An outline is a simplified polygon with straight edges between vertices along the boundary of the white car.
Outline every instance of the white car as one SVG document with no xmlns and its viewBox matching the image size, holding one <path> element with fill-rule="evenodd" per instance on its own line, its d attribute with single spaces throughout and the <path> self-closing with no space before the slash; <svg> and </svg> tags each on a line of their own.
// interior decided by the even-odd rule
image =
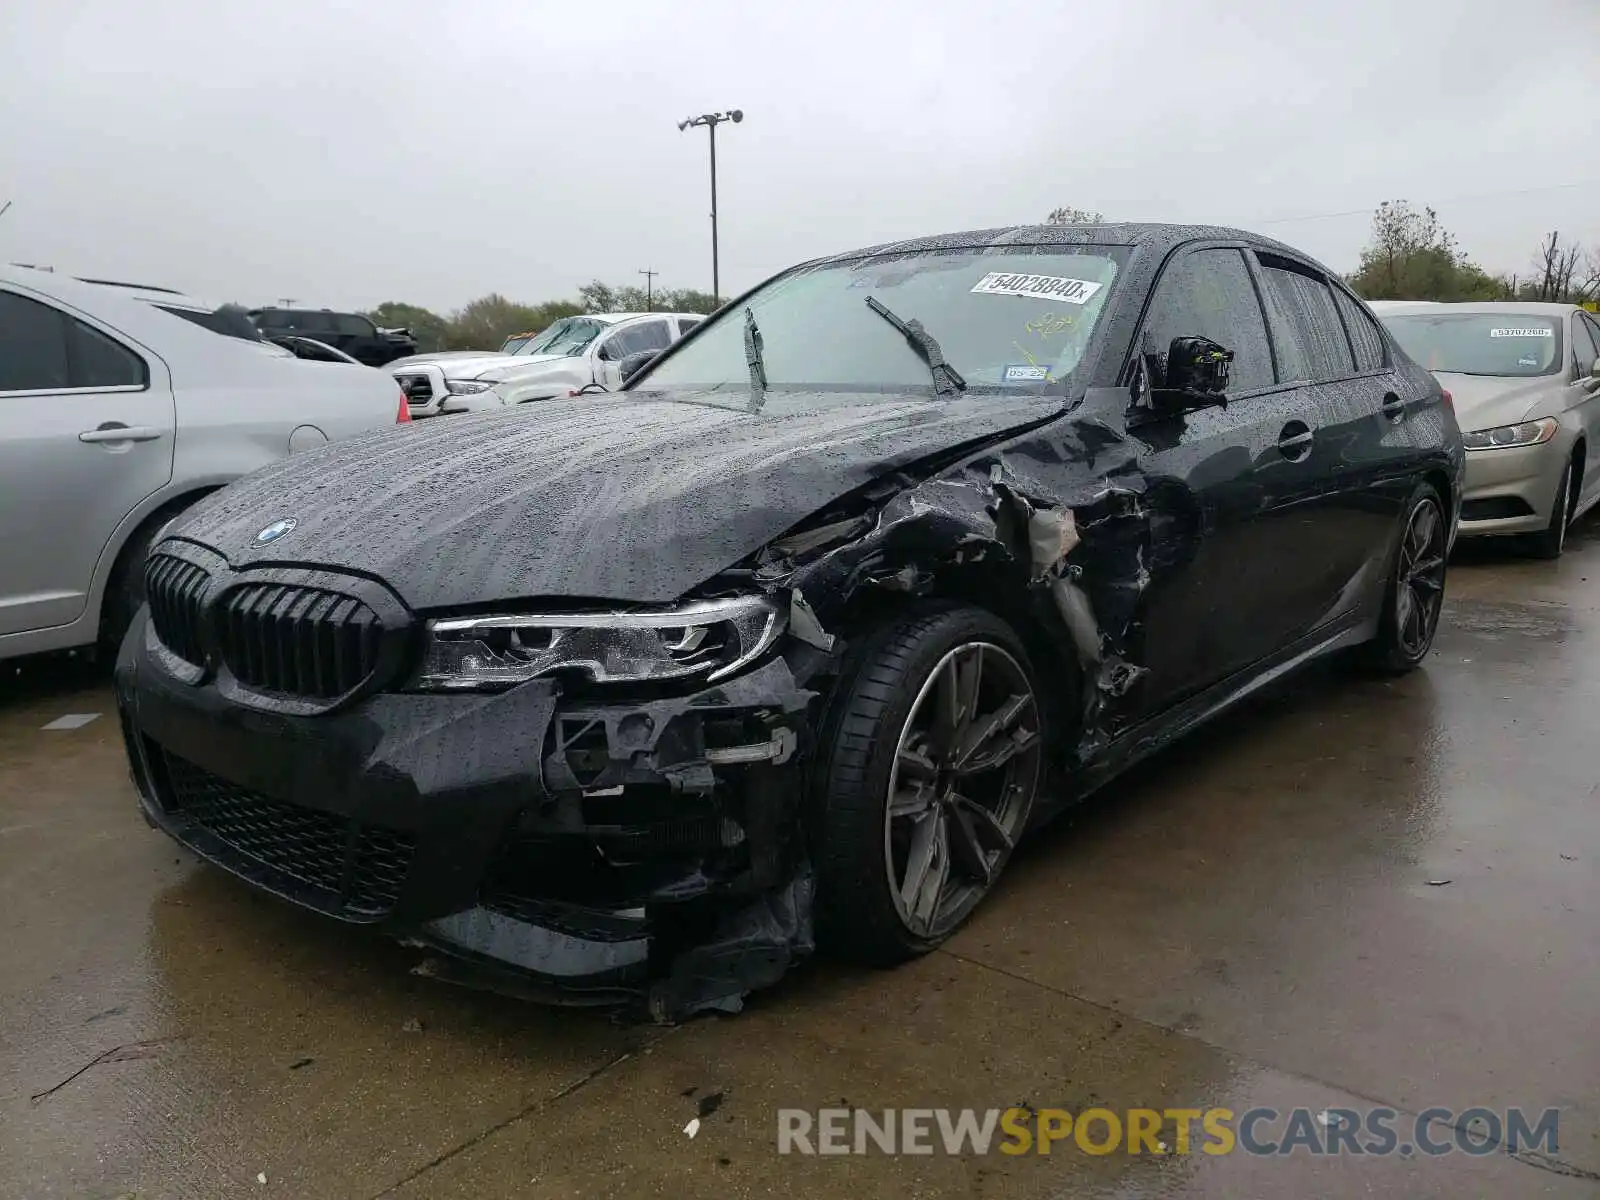
<svg viewBox="0 0 1600 1200">
<path fill-rule="evenodd" d="M 141 291 L 0 265 L 0 493 L 0 658 L 93 644 L 112 649 L 144 598 L 143 557 L 156 532 L 203 495 L 292 452 L 408 420 L 409 410 L 386 371 L 301 361 L 278 347 L 217 333 Z M 173 306 L 203 310 L 204 306 L 182 298 Z"/>
<path fill-rule="evenodd" d="M 612 313 L 564 317 L 511 354 L 495 353 L 477 354 L 454 352 L 430 356 L 414 356 L 388 365 L 406 395 L 414 419 L 456 412 L 482 410 L 569 395 L 594 384 L 613 391 L 622 383 L 620 362 L 637 353 L 663 350 L 703 320 L 702 315 L 681 313 Z"/>
</svg>

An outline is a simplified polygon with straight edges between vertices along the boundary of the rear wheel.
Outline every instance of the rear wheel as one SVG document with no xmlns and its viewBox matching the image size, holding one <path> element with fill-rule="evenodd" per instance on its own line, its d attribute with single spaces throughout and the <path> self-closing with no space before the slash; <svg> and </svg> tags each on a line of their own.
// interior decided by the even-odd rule
<svg viewBox="0 0 1600 1200">
<path fill-rule="evenodd" d="M 1361 648 L 1366 664 L 1382 673 L 1399 674 L 1415 668 L 1431 649 L 1441 613 L 1447 565 L 1447 525 L 1441 496 L 1433 486 L 1425 484 L 1416 491 L 1407 509 L 1376 638 Z"/>
<path fill-rule="evenodd" d="M 998 879 L 1029 820 L 1042 774 L 1044 734 L 1038 689 L 1026 651 L 1011 628 L 992 614 L 973 607 L 941 606 L 906 615 L 865 638 L 848 660 L 825 721 L 809 815 L 818 876 L 818 929 L 824 947 L 857 961 L 886 966 L 934 949 L 964 922 Z"/>
<path fill-rule="evenodd" d="M 1564 470 L 1557 488 L 1556 498 L 1553 504 L 1550 522 L 1546 529 L 1536 534 L 1526 535 L 1525 547 L 1535 557 L 1554 560 L 1560 557 L 1564 551 L 1567 530 L 1574 507 L 1575 493 L 1578 478 L 1573 462 L 1569 461 Z"/>
</svg>

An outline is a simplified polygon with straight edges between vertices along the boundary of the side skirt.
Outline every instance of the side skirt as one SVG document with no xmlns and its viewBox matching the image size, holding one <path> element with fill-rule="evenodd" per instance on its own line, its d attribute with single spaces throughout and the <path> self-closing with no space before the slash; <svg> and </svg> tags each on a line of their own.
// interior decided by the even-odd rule
<svg viewBox="0 0 1600 1200">
<path fill-rule="evenodd" d="M 1246 698 L 1313 661 L 1377 637 L 1378 616 L 1351 617 L 1331 631 L 1324 629 L 1307 636 L 1274 656 L 1225 679 L 1172 708 L 1125 731 L 1086 767 L 1076 773 L 1063 793 L 1040 815 L 1047 819 L 1099 789 L 1132 766 L 1163 749 Z"/>
</svg>

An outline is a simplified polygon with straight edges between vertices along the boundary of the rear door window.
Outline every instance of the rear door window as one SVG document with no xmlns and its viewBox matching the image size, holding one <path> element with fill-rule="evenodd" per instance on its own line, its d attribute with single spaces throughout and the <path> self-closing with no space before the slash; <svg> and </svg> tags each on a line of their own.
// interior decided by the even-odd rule
<svg viewBox="0 0 1600 1200">
<path fill-rule="evenodd" d="M 0 391 L 60 390 L 71 386 L 71 377 L 67 317 L 56 309 L 13 293 L 0 291 Z"/>
<path fill-rule="evenodd" d="M 1327 283 L 1284 260 L 1261 256 L 1268 311 L 1279 356 L 1279 381 L 1326 381 L 1347 377 L 1356 371 L 1353 353 Z"/>
<path fill-rule="evenodd" d="M 149 370 L 143 359 L 119 342 L 99 330 L 48 305 L 12 293 L 0 292 L 0 391 L 19 391 L 147 387 Z"/>
<path fill-rule="evenodd" d="M 356 337 L 369 338 L 375 336 L 375 327 L 369 319 L 356 314 L 340 314 L 335 319 L 338 332 L 343 335 Z"/>
<path fill-rule="evenodd" d="M 324 338 L 338 332 L 338 326 L 333 314 L 311 310 L 287 310 L 282 315 L 285 320 L 285 326 L 303 335 L 318 338 Z"/>
<path fill-rule="evenodd" d="M 1234 353 L 1228 390 L 1233 394 L 1271 387 L 1274 382 L 1267 330 L 1258 296 L 1242 254 L 1238 249 L 1218 248 L 1188 252 L 1166 269 L 1159 283 L 1145 330 L 1145 349 L 1164 357 L 1174 337 L 1206 336 Z"/>
</svg>

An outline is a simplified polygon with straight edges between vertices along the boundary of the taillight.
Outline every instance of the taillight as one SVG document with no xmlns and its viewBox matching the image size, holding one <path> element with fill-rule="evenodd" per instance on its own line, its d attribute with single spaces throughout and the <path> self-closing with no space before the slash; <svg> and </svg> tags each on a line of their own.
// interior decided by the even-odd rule
<svg viewBox="0 0 1600 1200">
<path fill-rule="evenodd" d="M 398 410 L 395 424 L 410 423 L 412 419 L 409 408 L 409 402 L 403 390 L 400 393 Z"/>
<path fill-rule="evenodd" d="M 1441 389 L 1443 403 L 1446 408 L 1453 412 L 1453 397 L 1451 392 L 1447 389 Z"/>
</svg>

